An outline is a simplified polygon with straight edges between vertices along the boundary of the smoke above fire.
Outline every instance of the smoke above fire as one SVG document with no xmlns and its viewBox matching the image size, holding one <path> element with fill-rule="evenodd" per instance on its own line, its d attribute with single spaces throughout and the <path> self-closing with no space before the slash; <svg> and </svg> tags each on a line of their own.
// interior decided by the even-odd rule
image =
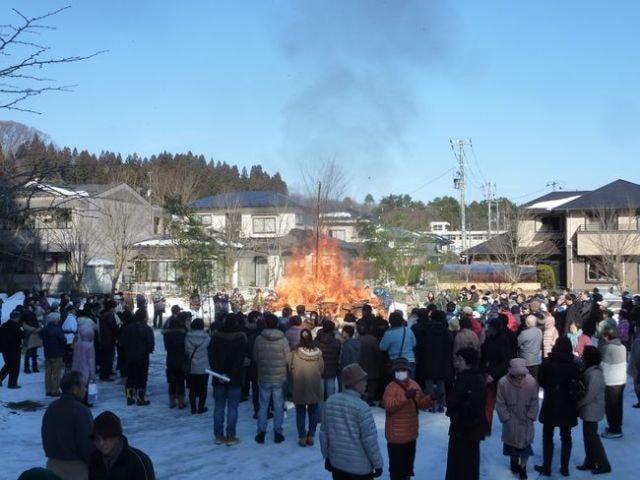
<svg viewBox="0 0 640 480">
<path fill-rule="evenodd" d="M 345 306 L 370 301 L 371 291 L 365 287 L 363 280 L 363 272 L 356 261 L 347 265 L 343 257 L 338 241 L 328 237 L 321 237 L 319 244 L 319 260 L 316 267 L 315 242 L 310 242 L 294 248 L 291 257 L 287 263 L 284 275 L 275 289 L 278 299 L 278 307 L 304 305 L 310 310 L 327 310 L 335 313 Z"/>
<path fill-rule="evenodd" d="M 388 165 L 394 153 L 406 152 L 405 133 L 420 111 L 415 87 L 422 73 L 445 64 L 450 53 L 456 15 L 444 0 L 401 0 L 297 0 L 291 4 L 292 20 L 284 29 L 281 46 L 292 68 L 292 75 L 304 78 L 284 109 L 285 155 L 300 164 L 333 158 L 358 169 Z"/>
</svg>

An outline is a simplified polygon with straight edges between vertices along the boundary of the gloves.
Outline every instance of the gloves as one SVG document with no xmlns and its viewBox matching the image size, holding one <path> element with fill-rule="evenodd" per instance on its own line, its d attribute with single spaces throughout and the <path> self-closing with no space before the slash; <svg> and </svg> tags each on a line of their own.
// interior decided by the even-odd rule
<svg viewBox="0 0 640 480">
<path fill-rule="evenodd" d="M 405 394 L 406 399 L 415 399 L 417 392 L 415 389 L 410 389 L 406 391 Z"/>
<path fill-rule="evenodd" d="M 328 458 L 326 459 L 325 460 L 325 465 L 324 467 L 328 472 L 332 472 L 333 470 L 333 468 Z"/>
<path fill-rule="evenodd" d="M 377 478 L 381 477 L 383 473 L 383 469 L 381 468 L 375 468 L 373 473 L 373 477 L 376 478 Z"/>
</svg>

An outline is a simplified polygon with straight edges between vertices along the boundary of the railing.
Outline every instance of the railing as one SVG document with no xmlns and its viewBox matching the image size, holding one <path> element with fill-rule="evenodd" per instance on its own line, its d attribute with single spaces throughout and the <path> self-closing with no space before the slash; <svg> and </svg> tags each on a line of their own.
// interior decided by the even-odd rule
<svg viewBox="0 0 640 480">
<path fill-rule="evenodd" d="M 635 232 L 640 231 L 639 227 L 631 228 L 620 228 L 618 225 L 614 226 L 610 226 L 598 224 L 580 224 L 577 230 L 579 232 L 609 232 L 613 233 L 618 232 Z"/>
</svg>

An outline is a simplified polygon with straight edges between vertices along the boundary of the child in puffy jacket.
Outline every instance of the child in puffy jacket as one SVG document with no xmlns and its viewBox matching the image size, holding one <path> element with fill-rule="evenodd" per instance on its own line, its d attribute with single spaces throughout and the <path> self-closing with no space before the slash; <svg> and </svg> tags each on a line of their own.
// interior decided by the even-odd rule
<svg viewBox="0 0 640 480">
<path fill-rule="evenodd" d="M 383 398 L 383 403 L 386 412 L 385 433 L 388 448 L 390 479 L 395 480 L 406 479 L 415 475 L 413 471 L 416 449 L 416 441 L 418 436 L 419 426 L 418 414 L 420 410 L 426 410 L 433 405 L 432 398 L 424 394 L 418 384 L 409 378 L 410 370 L 409 362 L 404 358 L 399 358 L 393 361 L 394 380 L 387 386 Z"/>
</svg>

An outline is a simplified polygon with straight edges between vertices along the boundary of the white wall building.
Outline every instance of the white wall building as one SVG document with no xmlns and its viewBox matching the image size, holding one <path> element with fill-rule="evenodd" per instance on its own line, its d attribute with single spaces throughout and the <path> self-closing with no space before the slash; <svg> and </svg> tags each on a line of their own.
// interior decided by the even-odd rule
<svg viewBox="0 0 640 480">
<path fill-rule="evenodd" d="M 430 222 L 430 232 L 437 234 L 453 242 L 449 247 L 449 251 L 458 254 L 460 254 L 463 249 L 462 240 L 462 230 L 450 230 L 451 223 L 443 221 L 437 221 L 435 222 Z M 504 230 L 496 231 L 492 231 L 490 236 L 487 230 L 466 230 L 467 242 L 466 248 L 470 248 L 482 243 L 499 234 L 504 232 Z"/>
</svg>

